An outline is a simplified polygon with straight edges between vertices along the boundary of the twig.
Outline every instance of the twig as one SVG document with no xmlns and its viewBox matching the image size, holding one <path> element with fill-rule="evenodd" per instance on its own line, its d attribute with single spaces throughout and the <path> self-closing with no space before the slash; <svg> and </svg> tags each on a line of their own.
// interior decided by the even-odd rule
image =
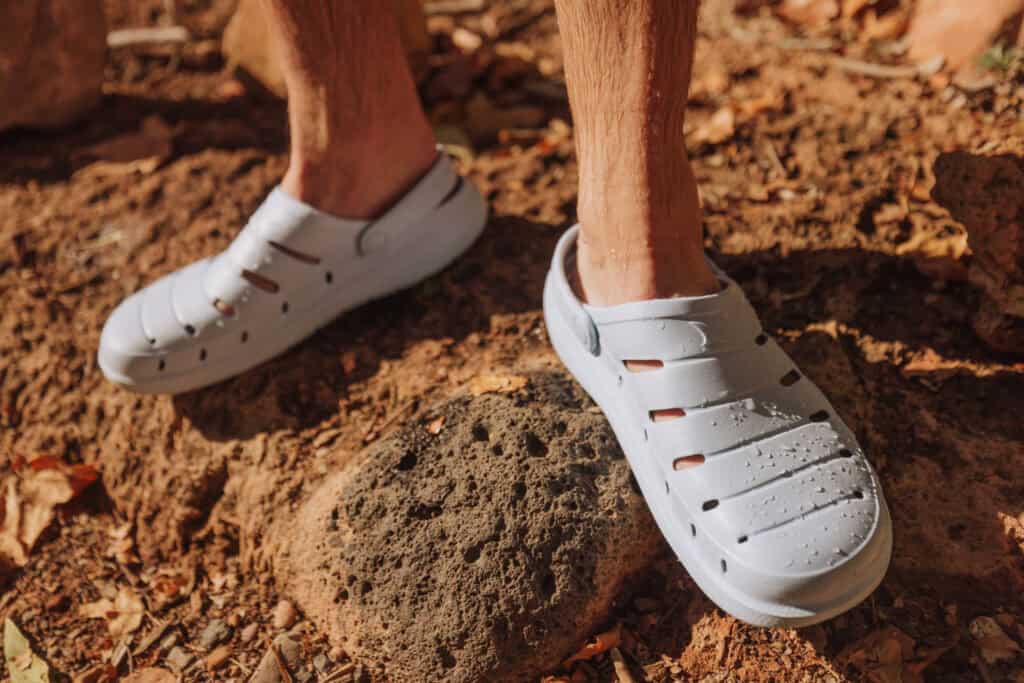
<svg viewBox="0 0 1024 683">
<path fill-rule="evenodd" d="M 842 70 L 871 77 L 896 79 L 930 75 L 935 73 L 942 67 L 942 61 L 930 60 L 924 63 L 908 66 L 899 66 L 885 65 L 857 60 L 843 57 L 834 57 L 833 60 L 836 66 Z"/>
<path fill-rule="evenodd" d="M 286 663 L 273 642 L 268 640 L 270 652 L 272 653 L 278 668 L 283 683 L 293 683 L 293 679 L 288 668 Z"/>
<path fill-rule="evenodd" d="M 635 683 L 635 680 L 631 674 L 627 665 L 618 647 L 610 649 L 609 653 L 612 660 L 614 669 L 619 683 Z"/>
<path fill-rule="evenodd" d="M 318 683 L 335 683 L 340 680 L 345 676 L 351 673 L 355 668 L 355 664 L 352 662 L 348 662 L 337 669 L 333 671 Z"/>
<path fill-rule="evenodd" d="M 107 36 L 107 42 L 108 48 L 112 49 L 141 44 L 164 43 L 180 43 L 187 42 L 192 38 L 184 26 L 169 26 L 167 27 L 150 27 L 122 29 L 111 31 Z"/>
</svg>

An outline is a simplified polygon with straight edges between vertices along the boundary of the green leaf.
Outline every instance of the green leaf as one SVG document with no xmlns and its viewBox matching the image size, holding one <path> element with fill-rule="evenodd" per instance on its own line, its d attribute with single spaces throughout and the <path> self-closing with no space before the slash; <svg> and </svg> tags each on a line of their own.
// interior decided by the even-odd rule
<svg viewBox="0 0 1024 683">
<path fill-rule="evenodd" d="M 28 641 L 12 620 L 5 618 L 3 640 L 4 656 L 11 683 L 51 683 L 49 666 L 43 659 L 33 652 Z"/>
</svg>

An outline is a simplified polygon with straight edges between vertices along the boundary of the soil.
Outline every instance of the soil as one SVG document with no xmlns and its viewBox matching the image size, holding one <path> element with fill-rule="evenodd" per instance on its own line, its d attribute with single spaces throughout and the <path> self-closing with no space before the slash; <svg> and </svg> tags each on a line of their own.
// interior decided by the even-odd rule
<svg viewBox="0 0 1024 683">
<path fill-rule="evenodd" d="M 451 46 L 453 27 L 486 34 L 488 10 L 430 17 L 437 50 L 421 82 L 429 113 L 438 125 L 459 127 L 474 143 L 456 147 L 463 169 L 491 201 L 492 218 L 480 242 L 457 264 L 419 286 L 346 315 L 283 357 L 218 386 L 179 397 L 137 397 L 104 382 L 94 360 L 101 325 L 118 300 L 157 277 L 223 248 L 280 177 L 287 161 L 284 107 L 227 73 L 217 47 L 231 2 L 184 2 L 178 17 L 197 38 L 180 50 L 155 45 L 111 52 L 100 109 L 76 126 L 52 132 L 12 131 L 0 134 L 0 460 L 7 468 L 42 454 L 98 466 L 102 480 L 66 508 L 0 597 L 1 611 L 15 619 L 53 668 L 74 675 L 104 662 L 118 646 L 103 620 L 83 617 L 80 608 L 127 585 L 144 597 L 148 612 L 129 649 L 169 624 L 153 645 L 122 659 L 122 667 L 168 666 L 172 646 L 200 655 L 185 680 L 246 680 L 268 651 L 268 642 L 288 629 L 302 648 L 294 679 L 315 681 L 339 670 L 354 679 L 369 674 L 305 614 L 294 627 L 274 624 L 274 606 L 289 593 L 274 579 L 275 559 L 266 535 L 335 472 L 345 472 L 364 450 L 401 428 L 430 429 L 435 402 L 459 395 L 474 378 L 530 371 L 559 372 L 540 314 L 542 280 L 555 239 L 574 219 L 576 170 L 553 10 L 547 1 L 520 3 L 489 46 L 465 59 Z M 990 146 L 1024 137 L 1019 74 L 1008 69 L 989 90 L 960 92 L 942 74 L 905 77 L 860 75 L 849 61 L 899 61 L 874 45 L 801 37 L 763 8 L 739 15 L 723 0 L 704 4 L 686 133 L 704 199 L 708 250 L 746 290 L 765 324 L 853 427 L 881 476 L 895 522 L 895 551 L 888 578 L 866 603 L 824 625 L 799 631 L 755 629 L 728 617 L 703 597 L 662 544 L 651 544 L 652 565 L 617 593 L 615 607 L 592 632 L 621 624 L 621 655 L 636 680 L 914 680 L 971 681 L 1024 680 L 1024 423 L 1024 366 L 1019 357 L 990 349 L 971 325 L 988 300 L 969 280 L 965 228 L 936 200 L 956 191 L 936 186 L 935 160 L 944 152 L 963 152 L 981 164 Z M 109 1 L 110 27 L 158 21 L 163 2 L 122 3 Z M 231 625 L 228 659 L 211 661 L 198 640 L 214 618 Z M 614 682 L 613 658 L 604 654 L 551 674 Z M 102 143 L 139 131 L 137 158 L 112 159 Z M 980 636 L 983 617 L 997 625 L 1004 637 Z"/>
</svg>

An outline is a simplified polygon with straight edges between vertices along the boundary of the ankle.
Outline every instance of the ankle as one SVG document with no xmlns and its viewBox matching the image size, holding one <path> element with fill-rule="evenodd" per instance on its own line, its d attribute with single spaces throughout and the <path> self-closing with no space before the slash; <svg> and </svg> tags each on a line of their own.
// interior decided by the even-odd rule
<svg viewBox="0 0 1024 683">
<path fill-rule="evenodd" d="M 616 248 L 591 244 L 587 239 L 587 227 L 583 224 L 577 247 L 575 275 L 579 278 L 574 284 L 580 298 L 593 305 L 608 306 L 637 301 L 684 296 L 698 296 L 716 292 L 720 287 L 701 250 L 681 248 L 681 241 L 677 239 L 646 240 L 639 238 L 633 243 Z"/>
<path fill-rule="evenodd" d="M 343 218 L 371 219 L 377 217 L 402 197 L 432 167 L 437 155 L 432 135 L 427 127 L 425 135 L 401 136 L 401 141 L 392 140 L 377 142 L 364 140 L 357 144 L 334 145 L 325 152 L 310 153 L 294 145 L 288 168 L 281 184 L 283 189 L 294 197 L 330 214 Z"/>
</svg>

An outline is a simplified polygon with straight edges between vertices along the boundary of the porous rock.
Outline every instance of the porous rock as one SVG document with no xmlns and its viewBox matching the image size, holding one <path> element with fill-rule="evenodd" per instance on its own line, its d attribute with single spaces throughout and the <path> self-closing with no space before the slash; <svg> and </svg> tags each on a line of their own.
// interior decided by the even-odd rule
<svg viewBox="0 0 1024 683">
<path fill-rule="evenodd" d="M 0 26 L 0 131 L 15 126 L 40 127 L 60 126 L 72 122 L 94 106 L 100 98 L 106 55 L 106 25 L 102 0 L 23 0 L 3 4 L 3 19 Z"/>
<path fill-rule="evenodd" d="M 934 164 L 936 182 L 932 196 L 967 228 L 969 246 L 974 254 L 968 273 L 970 281 L 985 293 L 972 321 L 974 331 L 987 343 L 998 351 L 1024 353 L 1024 139 L 1012 137 L 981 153 L 958 151 L 941 154 Z"/>
<path fill-rule="evenodd" d="M 532 681 L 577 649 L 602 622 L 625 577 L 645 567 L 659 551 L 661 540 L 610 427 L 576 385 L 561 375 L 538 374 L 514 393 L 457 397 L 434 408 L 425 424 L 412 425 L 370 448 L 360 462 L 325 480 L 290 524 L 278 529 L 268 540 L 279 545 L 275 571 L 305 612 L 381 681 Z M 444 417 L 440 431 L 425 428 Z"/>
</svg>

